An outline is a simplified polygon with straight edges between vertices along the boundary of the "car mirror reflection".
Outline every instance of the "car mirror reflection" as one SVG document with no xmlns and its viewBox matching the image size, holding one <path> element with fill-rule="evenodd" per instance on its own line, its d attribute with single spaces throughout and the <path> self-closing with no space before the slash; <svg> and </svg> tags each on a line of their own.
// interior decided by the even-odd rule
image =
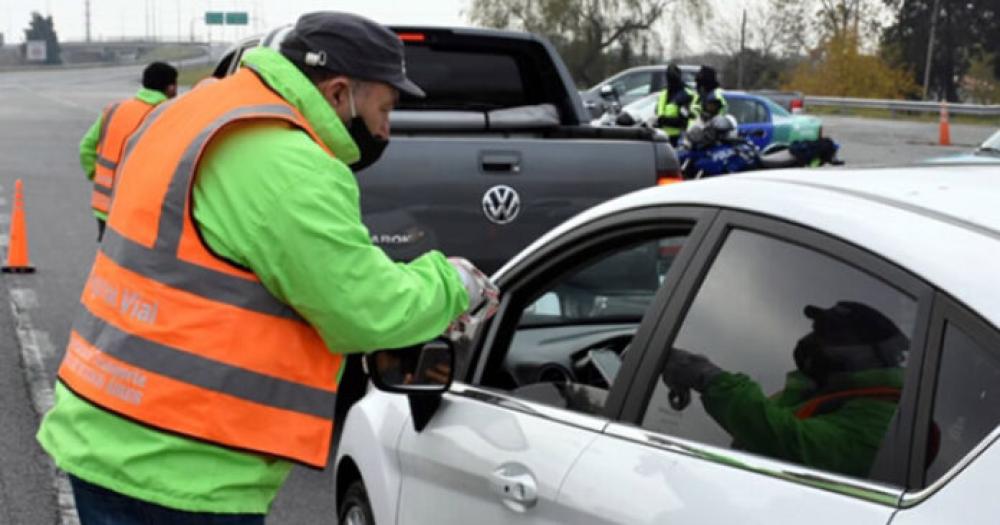
<svg viewBox="0 0 1000 525">
<path fill-rule="evenodd" d="M 377 388 L 390 392 L 412 394 L 440 394 L 448 389 L 453 378 L 455 363 L 455 352 L 451 341 L 439 339 L 420 346 L 403 349 L 377 351 L 366 356 L 366 364 L 370 377 Z"/>
</svg>

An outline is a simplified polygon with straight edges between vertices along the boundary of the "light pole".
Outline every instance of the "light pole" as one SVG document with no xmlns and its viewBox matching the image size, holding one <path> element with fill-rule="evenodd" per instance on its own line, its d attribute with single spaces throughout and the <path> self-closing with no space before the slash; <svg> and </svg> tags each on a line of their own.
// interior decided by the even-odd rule
<svg viewBox="0 0 1000 525">
<path fill-rule="evenodd" d="M 85 0 L 85 25 L 86 23 L 85 32 L 86 36 L 85 39 L 87 43 L 91 42 L 91 21 L 90 0 Z"/>
<path fill-rule="evenodd" d="M 935 0 L 933 6 L 933 10 L 931 22 L 925 66 L 923 88 L 923 100 L 927 100 L 928 94 L 934 44 L 937 18 L 938 18 L 939 6 L 939 0 Z"/>
</svg>

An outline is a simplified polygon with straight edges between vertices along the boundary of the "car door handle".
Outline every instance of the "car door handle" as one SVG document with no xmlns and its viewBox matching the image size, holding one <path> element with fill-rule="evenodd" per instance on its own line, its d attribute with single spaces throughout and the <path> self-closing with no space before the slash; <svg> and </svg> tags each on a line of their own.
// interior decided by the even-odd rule
<svg viewBox="0 0 1000 525">
<path fill-rule="evenodd" d="M 522 465 L 514 463 L 508 463 L 501 466 L 494 471 L 492 481 L 494 489 L 500 497 L 502 502 L 509 508 L 517 512 L 524 512 L 536 504 L 538 499 L 537 481 L 528 469 Z"/>
<path fill-rule="evenodd" d="M 513 153 L 483 153 L 480 157 L 480 162 L 481 168 L 484 173 L 520 173 L 521 169 L 521 159 L 519 154 Z"/>
<path fill-rule="evenodd" d="M 758 129 L 750 132 L 750 136 L 751 136 L 755 138 L 762 138 L 766 135 L 766 131 L 762 129 Z"/>
</svg>

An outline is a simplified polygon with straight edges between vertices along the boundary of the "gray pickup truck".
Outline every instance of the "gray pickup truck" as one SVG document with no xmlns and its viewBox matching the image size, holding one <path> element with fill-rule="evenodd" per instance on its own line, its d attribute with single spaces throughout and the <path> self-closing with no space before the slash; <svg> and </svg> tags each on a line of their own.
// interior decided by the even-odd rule
<svg viewBox="0 0 1000 525">
<path fill-rule="evenodd" d="M 405 44 L 408 76 L 426 91 L 426 99 L 403 98 L 391 116 L 392 140 L 380 161 L 357 175 L 361 189 L 363 218 L 375 242 L 396 260 L 407 261 L 432 248 L 468 258 L 489 274 L 546 231 L 595 203 L 681 175 L 675 153 L 664 139 L 646 129 L 593 127 L 565 66 L 553 47 L 546 40 L 531 34 L 490 30 L 393 27 Z M 241 54 L 258 45 L 277 48 L 289 27 L 240 42 L 224 55 L 213 74 L 222 78 L 238 69 Z"/>
</svg>

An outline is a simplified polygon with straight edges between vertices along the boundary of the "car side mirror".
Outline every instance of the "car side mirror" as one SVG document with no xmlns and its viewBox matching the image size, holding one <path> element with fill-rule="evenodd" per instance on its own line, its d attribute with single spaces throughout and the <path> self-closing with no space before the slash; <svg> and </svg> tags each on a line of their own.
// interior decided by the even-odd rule
<svg viewBox="0 0 1000 525">
<path fill-rule="evenodd" d="M 611 101 L 617 101 L 619 98 L 619 89 L 614 85 L 610 84 L 602 85 L 599 91 L 601 98 Z"/>
<path fill-rule="evenodd" d="M 438 339 L 425 344 L 415 352 L 416 348 L 379 351 L 366 355 L 365 364 L 373 383 L 378 389 L 388 392 L 420 396 L 425 395 L 438 395 L 448 390 L 452 381 L 455 367 L 455 351 L 452 343 L 448 340 Z"/>
</svg>

